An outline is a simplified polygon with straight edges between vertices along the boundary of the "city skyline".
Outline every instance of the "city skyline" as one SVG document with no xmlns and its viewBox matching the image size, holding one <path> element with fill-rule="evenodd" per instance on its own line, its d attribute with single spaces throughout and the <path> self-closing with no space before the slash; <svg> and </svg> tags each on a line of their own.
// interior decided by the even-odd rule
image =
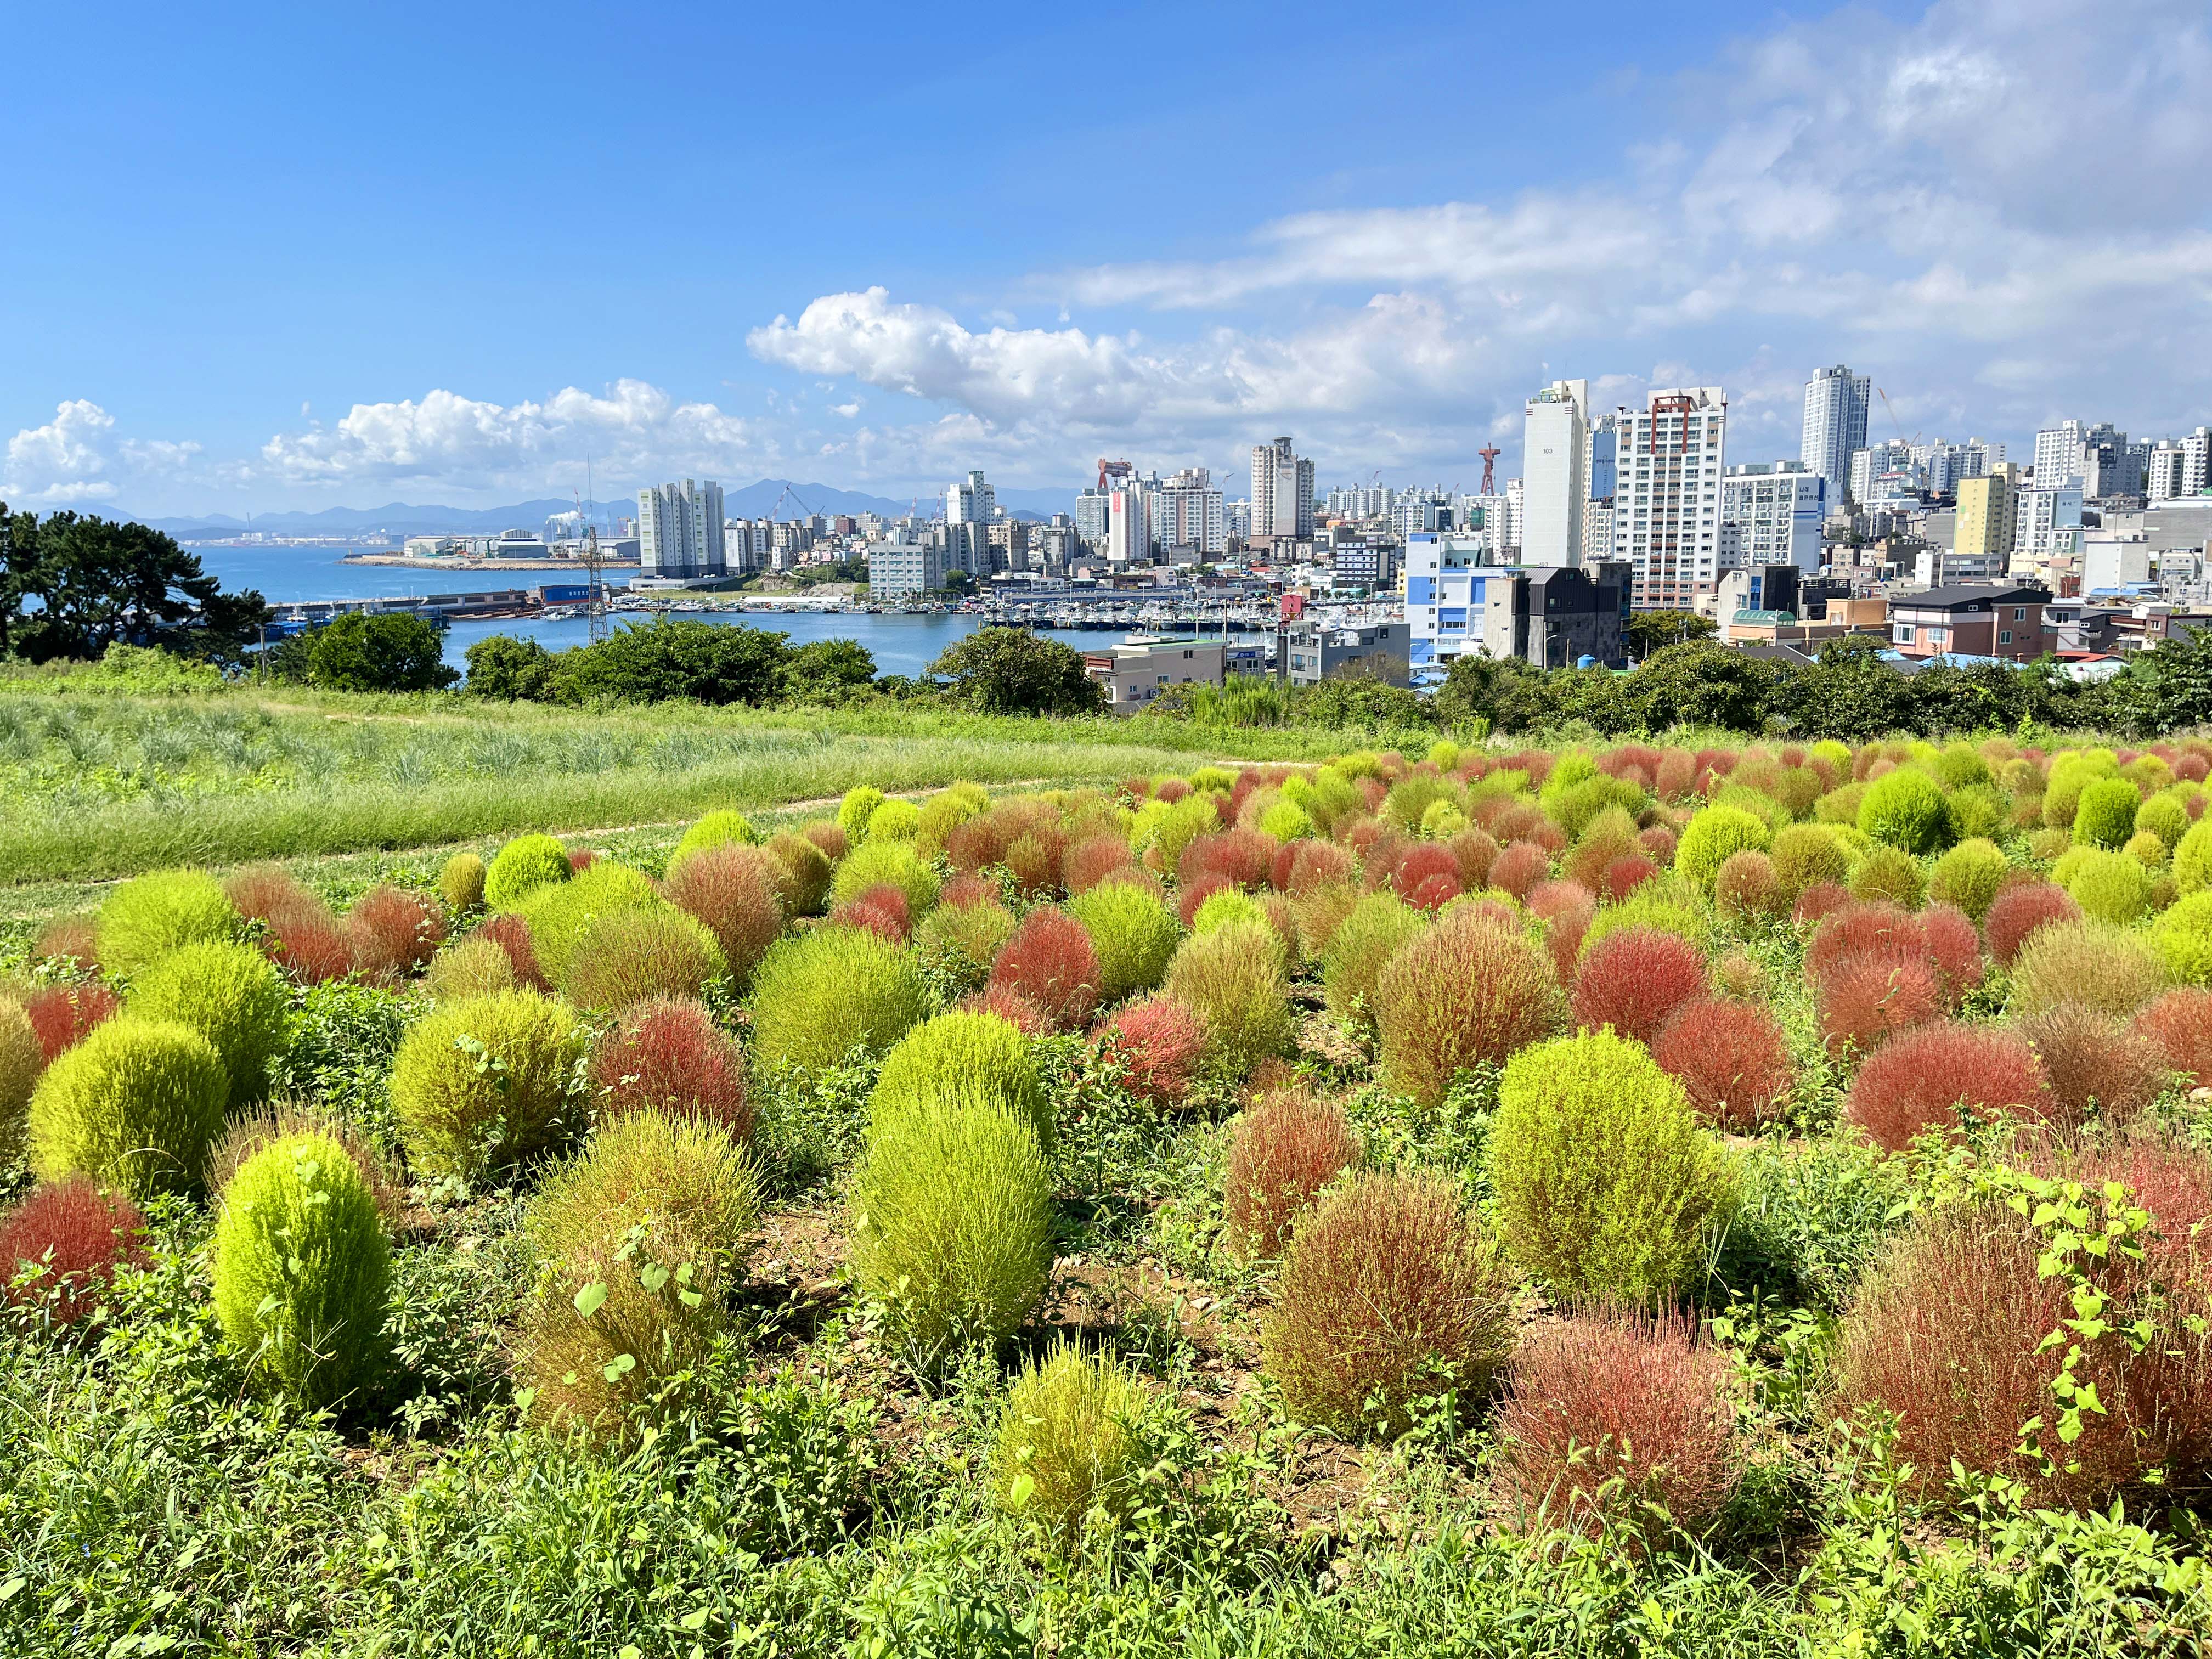
<svg viewBox="0 0 2212 1659">
<path fill-rule="evenodd" d="M 885 12 L 867 29 L 672 10 L 644 21 L 555 8 L 521 40 L 488 21 L 444 21 L 434 58 L 392 19 L 189 20 L 137 6 L 98 19 L 49 12 L 17 26 L 24 54 L 102 71 L 33 79 L 18 94 L 13 205 L 39 229 L 0 273 L 0 495 L 18 507 L 112 506 L 150 516 L 567 495 L 593 466 L 600 499 L 672 477 L 816 478 L 889 496 L 934 492 L 977 467 L 1008 489 L 1079 489 L 1101 455 L 1237 479 L 1254 446 L 1292 431 L 1323 486 L 1385 479 L 1473 489 L 1486 443 L 1518 475 L 1528 398 L 1562 377 L 1588 380 L 1593 412 L 1671 386 L 1725 386 L 1731 463 L 1796 458 L 1808 377 L 1841 362 L 1888 394 L 1868 410 L 1867 441 L 1983 435 L 2026 459 L 2037 430 L 2070 417 L 2155 439 L 2212 418 L 2212 216 L 2190 182 L 2212 136 L 2201 86 L 2212 47 L 2201 7 L 2041 3 L 1778 8 L 1740 33 L 1732 15 L 1596 8 L 1589 29 L 1412 7 L 1335 52 L 1326 12 L 1298 11 L 1301 29 L 1247 29 L 1242 9 L 1176 24 L 1182 51 L 1150 107 L 1066 80 L 1079 24 L 978 8 L 963 22 L 966 53 L 939 53 L 944 21 Z M 676 95 L 648 112 L 568 74 L 570 63 L 655 55 L 682 94 L 738 52 L 770 65 L 748 123 Z M 1412 52 L 1490 65 L 1481 124 L 1370 119 Z M 1196 216 L 1099 214 L 1122 179 L 1179 186 L 1194 154 L 1214 175 Z M 996 100 L 886 147 L 869 133 L 1041 76 L 1018 142 Z M 629 258 L 637 216 L 719 191 L 730 210 L 660 227 L 654 259 Z M 1267 94 L 1327 61 L 1293 123 L 1265 118 Z M 111 226 L 128 216 L 150 258 L 117 258 Z M 2049 39 L 2074 39 L 2063 88 L 2047 87 Z M 1136 39 L 1172 15 L 1138 10 L 1122 27 Z M 444 118 L 488 100 L 509 121 Z"/>
</svg>

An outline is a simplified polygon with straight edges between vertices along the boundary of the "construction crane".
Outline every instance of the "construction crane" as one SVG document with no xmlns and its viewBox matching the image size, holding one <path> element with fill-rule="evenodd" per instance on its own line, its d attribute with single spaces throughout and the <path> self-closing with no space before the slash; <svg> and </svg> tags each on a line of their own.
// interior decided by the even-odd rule
<svg viewBox="0 0 2212 1659">
<path fill-rule="evenodd" d="M 1486 445 L 1476 452 L 1482 459 L 1484 467 L 1480 493 L 1486 497 L 1494 494 L 1494 460 L 1504 452 L 1493 445 Z"/>
<path fill-rule="evenodd" d="M 1908 440 L 1903 433 L 1901 422 L 1896 416 L 1885 391 L 1877 386 L 1876 391 L 1898 435 L 1899 441 L 1911 447 L 1918 447 L 1923 434 L 1917 432 Z"/>
<path fill-rule="evenodd" d="M 1097 489 L 1103 492 L 1107 489 L 1107 481 L 1109 476 L 1127 479 L 1133 477 L 1133 464 L 1126 459 L 1110 460 L 1101 457 L 1097 463 Z"/>
<path fill-rule="evenodd" d="M 816 511 L 799 495 L 793 488 L 787 483 L 783 487 L 768 516 L 771 520 L 775 520 L 787 497 L 797 503 L 807 517 L 817 516 Z"/>
</svg>

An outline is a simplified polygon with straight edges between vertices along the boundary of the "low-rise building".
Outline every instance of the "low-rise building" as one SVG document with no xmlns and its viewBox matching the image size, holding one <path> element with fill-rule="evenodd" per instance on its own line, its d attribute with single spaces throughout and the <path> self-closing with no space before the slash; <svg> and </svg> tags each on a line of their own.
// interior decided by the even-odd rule
<svg viewBox="0 0 2212 1659">
<path fill-rule="evenodd" d="M 1135 635 L 1112 647 L 1085 653 L 1085 673 L 1105 687 L 1108 708 L 1118 714 L 1134 714 L 1146 706 L 1168 685 L 1190 684 L 1220 685 L 1224 680 L 1228 647 L 1224 640 L 1178 640 Z"/>
<path fill-rule="evenodd" d="M 2045 650 L 2043 611 L 2054 597 L 2049 589 L 2035 584 L 1997 583 L 1939 587 L 1889 597 L 1888 616 L 1893 648 L 1905 657 L 1976 656 L 2020 661 L 2036 660 Z"/>
<path fill-rule="evenodd" d="M 1409 627 L 1404 623 L 1340 626 L 1310 622 L 1292 624 L 1286 631 L 1285 644 L 1288 680 L 1296 684 L 1313 684 L 1328 678 L 1354 677 L 1373 678 L 1400 687 L 1410 684 Z"/>
<path fill-rule="evenodd" d="M 1606 561 L 1576 568 L 1546 567 L 1488 574 L 1480 628 L 1481 650 L 1494 657 L 1517 657 L 1539 667 L 1573 667 L 1586 659 L 1609 667 L 1627 665 L 1626 626 L 1632 607 L 1636 568 L 1627 561 Z"/>
<path fill-rule="evenodd" d="M 945 573 L 944 543 L 934 538 L 924 537 L 908 540 L 889 540 L 867 544 L 866 547 L 870 597 L 874 599 L 913 598 L 943 588 Z"/>
</svg>

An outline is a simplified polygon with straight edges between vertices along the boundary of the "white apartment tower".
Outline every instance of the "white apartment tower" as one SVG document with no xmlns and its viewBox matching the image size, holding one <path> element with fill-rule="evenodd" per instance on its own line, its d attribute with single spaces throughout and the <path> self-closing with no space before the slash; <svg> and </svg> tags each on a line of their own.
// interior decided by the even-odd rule
<svg viewBox="0 0 2212 1659">
<path fill-rule="evenodd" d="M 1635 602 L 1650 605 L 1687 606 L 1698 594 L 1713 592 L 1718 578 L 1720 497 L 1725 460 L 1726 399 L 1722 387 L 1654 388 L 1643 405 L 1620 408 L 1613 557 L 1631 564 Z"/>
<path fill-rule="evenodd" d="M 1586 380 L 1557 380 L 1532 397 L 1525 405 L 1524 451 L 1519 546 L 1523 561 L 1533 565 L 1565 567 L 1580 565 L 1588 477 L 1589 428 Z"/>
<path fill-rule="evenodd" d="M 716 481 L 697 483 L 689 479 L 639 490 L 640 575 L 684 579 L 718 577 L 726 574 L 723 490 Z"/>
<path fill-rule="evenodd" d="M 1147 493 L 1133 481 L 1126 481 L 1109 495 L 1105 551 L 1109 562 L 1118 566 L 1143 565 L 1150 562 L 1152 538 Z"/>
<path fill-rule="evenodd" d="M 945 520 L 950 524 L 991 524 L 995 515 L 995 496 L 994 489 L 986 481 L 983 471 L 969 471 L 965 480 L 947 487 Z"/>
<path fill-rule="evenodd" d="M 1871 377 L 1852 375 L 1846 365 L 1819 370 L 1806 385 L 1801 452 L 1803 466 L 1826 480 L 1826 494 L 1831 501 L 1842 499 L 1850 483 L 1851 455 L 1866 446 Z"/>
<path fill-rule="evenodd" d="M 1786 460 L 1726 468 L 1722 486 L 1722 524 L 1730 534 L 1722 562 L 1736 566 L 1791 563 L 1808 574 L 1816 574 L 1820 568 L 1821 532 L 1828 505 L 1826 480 L 1800 461 Z"/>
<path fill-rule="evenodd" d="M 2033 486 L 2039 489 L 2056 489 L 2070 482 L 2080 483 L 2083 477 L 2085 459 L 2085 434 L 2082 422 L 2070 418 L 2038 432 L 2033 460 Z"/>
<path fill-rule="evenodd" d="M 1294 455 L 1291 437 L 1281 436 L 1270 444 L 1255 446 L 1252 452 L 1251 541 L 1268 538 L 1304 539 L 1312 537 L 1314 527 L 1314 467 L 1311 460 Z"/>
<path fill-rule="evenodd" d="M 1226 535 L 1222 490 L 1211 485 L 1208 469 L 1186 467 L 1160 483 L 1152 501 L 1152 542 L 1164 552 L 1185 548 L 1208 557 L 1225 552 Z"/>
</svg>

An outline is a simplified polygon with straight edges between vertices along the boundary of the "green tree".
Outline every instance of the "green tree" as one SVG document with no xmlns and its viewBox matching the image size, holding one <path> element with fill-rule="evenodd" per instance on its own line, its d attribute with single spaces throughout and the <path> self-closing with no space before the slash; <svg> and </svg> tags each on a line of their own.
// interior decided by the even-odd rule
<svg viewBox="0 0 2212 1659">
<path fill-rule="evenodd" d="M 310 683 L 319 689 L 357 692 L 409 692 L 445 688 L 458 681 L 461 675 L 443 662 L 443 637 L 438 628 L 412 614 L 349 612 L 310 635 L 307 672 Z"/>
<path fill-rule="evenodd" d="M 786 692 L 795 698 L 834 698 L 871 687 L 876 679 L 876 664 L 872 653 L 854 640 L 834 639 L 808 642 L 793 652 L 786 676 Z"/>
<path fill-rule="evenodd" d="M 2103 699 L 2113 722 L 2136 736 L 2155 736 L 2182 727 L 2212 723 L 2212 629 L 2197 629 L 2174 635 L 2133 659 L 2125 672 L 2103 687 Z"/>
<path fill-rule="evenodd" d="M 1678 608 L 1632 611 L 1624 629 L 1629 654 L 1640 662 L 1665 646 L 1710 639 L 1717 633 L 1717 622 L 1689 611 Z"/>
<path fill-rule="evenodd" d="M 663 617 L 646 626 L 624 628 L 603 641 L 563 653 L 554 661 L 554 693 L 557 701 L 579 703 L 600 699 L 646 702 L 684 698 L 716 705 L 736 703 L 759 706 L 773 702 L 781 695 L 793 656 L 787 635 L 742 625 Z"/>
<path fill-rule="evenodd" d="M 473 695 L 511 700 L 547 700 L 552 694 L 555 659 L 537 640 L 495 634 L 474 642 L 464 653 L 467 665 L 466 691 Z"/>
<path fill-rule="evenodd" d="M 983 713 L 996 714 L 1079 715 L 1103 713 L 1106 706 L 1103 687 L 1087 675 L 1082 654 L 1065 644 L 1018 628 L 987 626 L 946 649 L 930 666 L 930 673 L 951 679 L 951 694 Z"/>
<path fill-rule="evenodd" d="M 0 502 L 0 654 L 12 653 L 35 661 L 99 659 L 113 642 L 157 646 L 184 654 L 225 663 L 240 663 L 270 612 L 257 590 L 228 594 L 173 538 L 144 525 L 58 512 L 42 521 L 30 513 L 9 514 Z"/>
</svg>

